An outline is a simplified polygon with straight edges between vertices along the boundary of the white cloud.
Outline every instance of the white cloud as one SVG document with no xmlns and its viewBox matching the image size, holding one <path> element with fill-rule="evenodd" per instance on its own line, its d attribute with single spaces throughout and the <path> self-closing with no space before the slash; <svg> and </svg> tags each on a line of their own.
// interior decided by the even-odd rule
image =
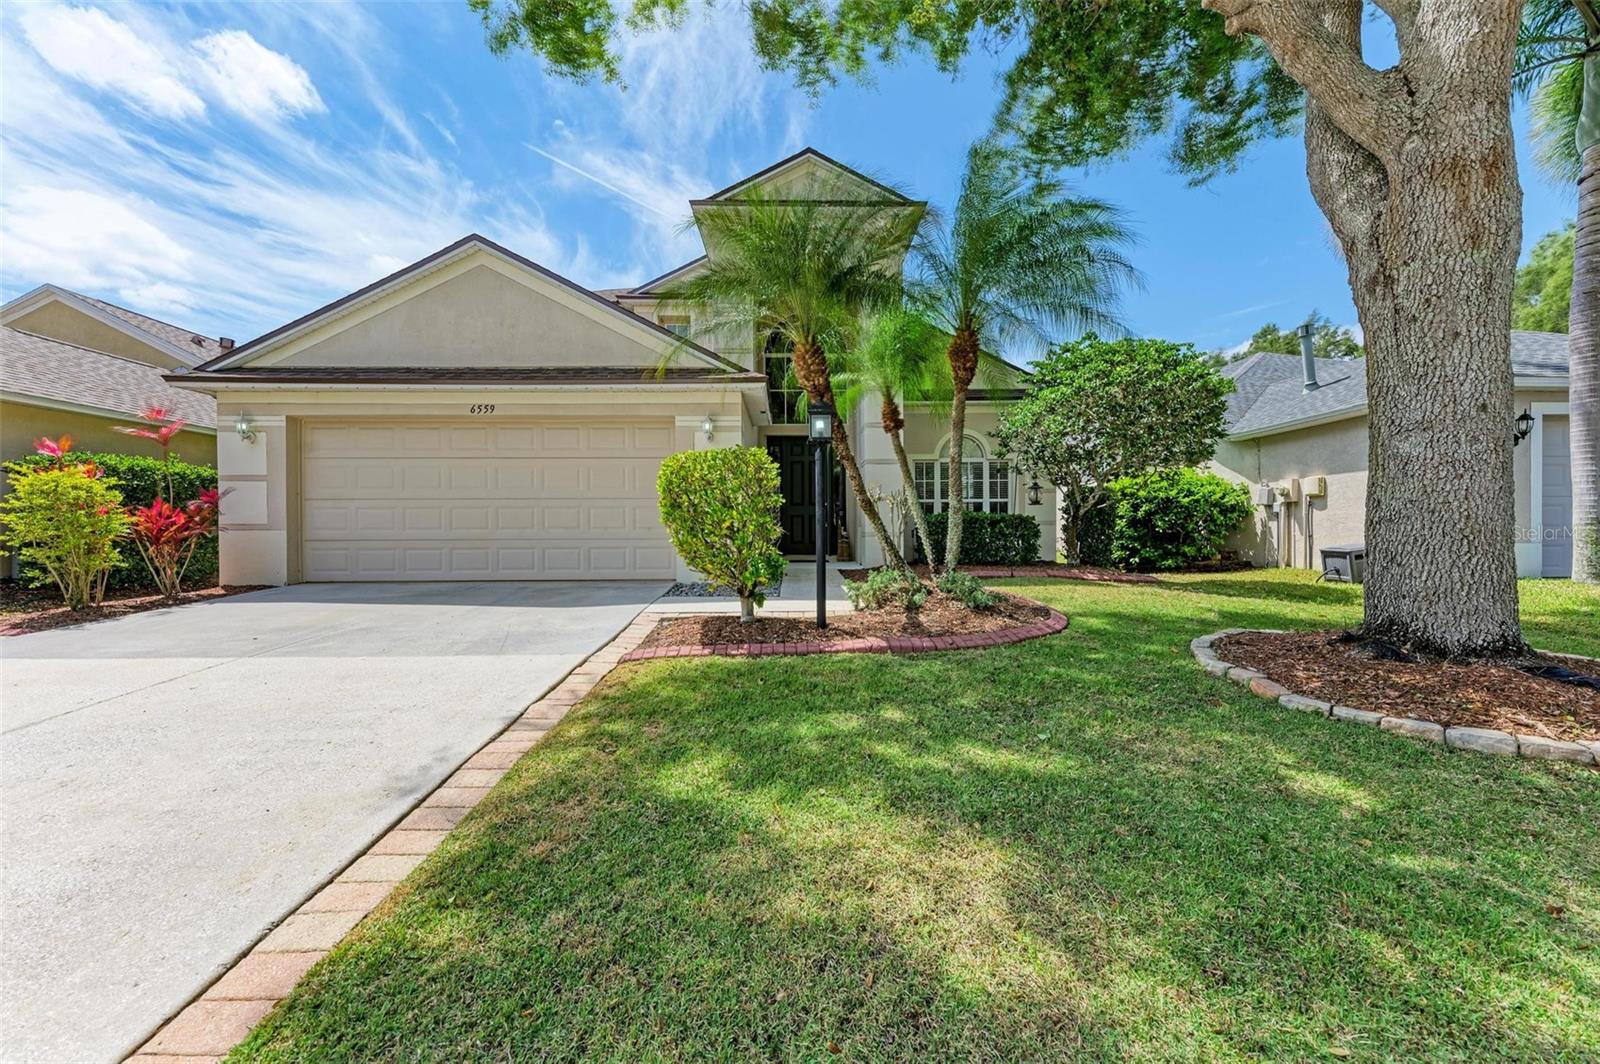
<svg viewBox="0 0 1600 1064">
<path fill-rule="evenodd" d="M 146 311 L 150 311 L 183 314 L 193 312 L 199 304 L 199 297 L 187 287 L 163 282 L 147 284 L 118 289 L 118 297 L 130 306 Z"/>
<path fill-rule="evenodd" d="M 324 111 L 325 107 L 307 72 L 287 56 L 262 46 L 250 33 L 239 30 L 228 30 L 206 35 L 194 43 L 203 60 L 212 91 L 226 106 L 257 122 L 274 121 L 293 115 Z"/>
<path fill-rule="evenodd" d="M 152 277 L 170 281 L 187 278 L 194 253 L 149 219 L 159 211 L 151 204 L 95 191 L 29 184 L 8 192 L 5 198 L 5 253 L 7 270 L 74 287 L 97 289 L 146 287 Z"/>
<path fill-rule="evenodd" d="M 171 120 L 202 115 L 206 106 L 201 98 L 173 72 L 180 68 L 160 46 L 139 36 L 126 24 L 98 10 L 54 5 L 27 7 L 19 17 L 28 42 L 53 69 L 97 89 L 122 95 L 138 108 Z"/>
</svg>

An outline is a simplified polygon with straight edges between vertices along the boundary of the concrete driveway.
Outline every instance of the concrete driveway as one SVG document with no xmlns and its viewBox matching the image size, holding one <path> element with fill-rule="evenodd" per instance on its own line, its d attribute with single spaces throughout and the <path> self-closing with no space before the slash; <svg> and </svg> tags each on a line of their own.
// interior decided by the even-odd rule
<svg viewBox="0 0 1600 1064">
<path fill-rule="evenodd" d="M 333 874 L 580 660 L 605 643 L 666 586 L 655 582 L 297 585 L 0 642 L 0 1060 L 111 1061 L 131 1050 L 288 911 Z"/>
</svg>

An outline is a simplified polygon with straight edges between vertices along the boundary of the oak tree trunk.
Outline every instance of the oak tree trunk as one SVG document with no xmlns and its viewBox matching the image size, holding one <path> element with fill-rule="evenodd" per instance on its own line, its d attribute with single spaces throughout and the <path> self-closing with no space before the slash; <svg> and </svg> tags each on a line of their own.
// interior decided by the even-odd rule
<svg viewBox="0 0 1600 1064">
<path fill-rule="evenodd" d="M 1522 653 L 1513 544 L 1512 383 L 1509 354 L 1510 296 L 1520 237 L 1520 199 L 1509 118 L 1512 64 L 1522 0 L 1423 0 L 1381 5 L 1395 22 L 1400 62 L 1379 72 L 1362 57 L 1363 4 L 1358 0 L 1201 0 L 1225 17 L 1227 33 L 1258 35 L 1283 70 L 1306 90 L 1305 138 L 1310 186 L 1344 253 L 1354 300 L 1365 336 L 1369 438 L 1363 635 L 1454 658 Z"/>
<path fill-rule="evenodd" d="M 960 553 L 965 511 L 965 487 L 963 467 L 966 403 L 971 384 L 975 377 L 980 353 L 980 342 L 976 331 L 969 326 L 960 326 L 953 335 L 948 350 L 953 386 L 950 420 L 949 460 L 946 498 L 947 528 L 942 570 L 949 573 L 956 570 Z M 930 554 L 930 567 L 934 561 Z"/>
<path fill-rule="evenodd" d="M 1573 538 L 1572 579 L 1600 583 L 1600 142 L 1583 147 L 1578 188 L 1578 209 L 1574 245 L 1573 276 L 1569 322 L 1569 399 Z M 1600 111 L 1600 62 L 1592 57 L 1585 62 L 1584 117 L 1592 122 L 1600 120 L 1592 111 Z M 1543 515 L 1532 514 L 1531 519 L 1537 527 Z M 1543 471 L 1534 469 L 1531 475 L 1539 477 Z"/>
</svg>

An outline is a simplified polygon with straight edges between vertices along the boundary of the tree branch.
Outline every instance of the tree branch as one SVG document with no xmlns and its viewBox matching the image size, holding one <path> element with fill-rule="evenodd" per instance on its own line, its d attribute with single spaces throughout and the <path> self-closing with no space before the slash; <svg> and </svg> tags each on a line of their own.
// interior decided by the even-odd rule
<svg viewBox="0 0 1600 1064">
<path fill-rule="evenodd" d="M 1225 32 L 1234 37 L 1245 33 L 1260 38 L 1283 70 L 1302 87 L 1335 124 L 1370 153 L 1387 161 L 1393 161 L 1396 139 L 1383 120 L 1384 105 L 1393 92 L 1383 74 L 1366 64 L 1360 53 L 1359 40 L 1353 42 L 1336 35 L 1316 16 L 1315 5 L 1298 0 L 1202 0 L 1202 6 L 1225 17 Z"/>
</svg>

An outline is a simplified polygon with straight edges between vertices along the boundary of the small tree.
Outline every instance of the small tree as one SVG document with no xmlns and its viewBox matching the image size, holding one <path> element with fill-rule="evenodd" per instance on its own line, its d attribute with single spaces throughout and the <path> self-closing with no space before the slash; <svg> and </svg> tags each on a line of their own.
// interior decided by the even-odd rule
<svg viewBox="0 0 1600 1064">
<path fill-rule="evenodd" d="M 1078 531 L 1086 515 L 1107 502 L 1107 484 L 1120 477 L 1155 470 L 1194 466 L 1209 459 L 1223 434 L 1227 395 L 1233 387 L 1189 345 L 1150 339 L 1103 340 L 1093 335 L 1057 346 L 1036 364 L 1024 396 L 1002 416 L 997 435 L 1000 451 L 1023 468 L 1057 485 L 1062 494 L 1063 555 L 1078 560 Z"/>
<path fill-rule="evenodd" d="M 675 549 L 687 564 L 705 575 L 714 586 L 726 587 L 739 595 L 742 622 L 753 622 L 755 608 L 764 603 L 763 589 L 782 578 L 786 564 L 776 545 L 782 535 L 779 517 L 782 500 L 778 466 L 764 450 L 747 446 L 675 453 L 664 460 L 657 478 L 661 515 Z"/>
<path fill-rule="evenodd" d="M 35 444 L 41 453 L 59 459 L 54 466 L 40 469 L 9 462 L 3 467 L 11 480 L 11 490 L 0 505 L 0 520 L 9 543 L 15 546 L 20 557 L 43 570 L 32 582 L 36 586 L 54 581 L 69 610 L 100 603 L 107 575 L 120 561 L 115 545 L 128 523 L 114 482 L 102 476 L 93 463 L 69 464 L 64 458 L 66 438 L 59 444 L 44 439 Z"/>
</svg>

